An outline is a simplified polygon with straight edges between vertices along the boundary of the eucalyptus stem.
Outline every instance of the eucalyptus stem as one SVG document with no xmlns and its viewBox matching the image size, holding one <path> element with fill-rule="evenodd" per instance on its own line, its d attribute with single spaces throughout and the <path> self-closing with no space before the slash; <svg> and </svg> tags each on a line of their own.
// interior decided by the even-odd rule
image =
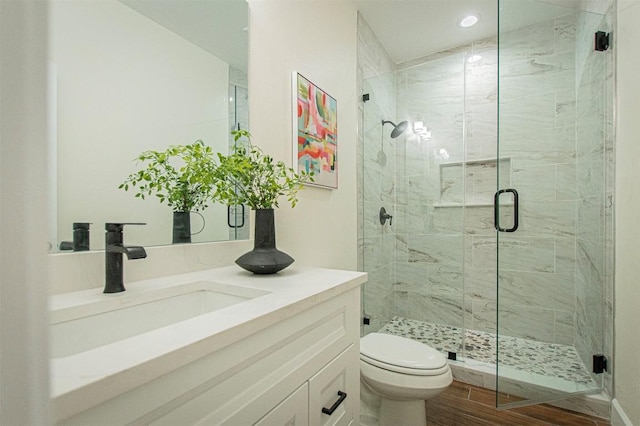
<svg viewBox="0 0 640 426">
<path fill-rule="evenodd" d="M 231 154 L 225 155 L 218 153 L 219 164 L 214 173 L 213 183 L 215 187 L 214 199 L 228 205 L 247 205 L 253 209 L 273 208 L 278 206 L 279 197 L 285 195 L 293 207 L 297 201 L 297 192 L 304 187 L 305 182 L 313 182 L 313 174 L 304 172 L 298 173 L 288 167 L 281 161 L 276 162 L 259 148 L 251 143 L 251 136 L 249 132 L 244 130 L 232 132 L 236 146 Z M 247 144 L 238 144 L 241 138 L 246 138 Z"/>
<path fill-rule="evenodd" d="M 191 145 L 171 145 L 164 151 L 156 151 L 150 150 L 142 152 L 136 159 L 147 166 L 131 174 L 127 178 L 119 187 L 127 191 L 131 188 L 136 188 L 135 197 L 142 199 L 154 195 L 161 203 L 165 203 L 175 211 L 197 211 L 207 208 L 212 194 L 212 174 L 215 167 L 214 153 L 211 147 L 205 145 L 202 140 L 198 140 Z"/>
</svg>

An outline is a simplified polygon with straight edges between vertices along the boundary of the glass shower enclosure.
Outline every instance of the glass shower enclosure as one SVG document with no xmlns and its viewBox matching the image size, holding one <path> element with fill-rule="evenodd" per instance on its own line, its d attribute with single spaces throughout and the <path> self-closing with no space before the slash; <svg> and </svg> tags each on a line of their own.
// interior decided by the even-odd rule
<svg viewBox="0 0 640 426">
<path fill-rule="evenodd" d="M 499 4 L 498 35 L 403 64 L 395 64 L 395 69 L 363 80 L 361 171 L 361 268 L 370 274 L 363 295 L 364 334 L 376 331 L 402 335 L 429 344 L 449 356 L 455 378 L 495 389 L 497 406 L 508 407 L 560 399 L 569 396 L 610 390 L 611 370 L 596 374 L 602 357 L 611 359 L 613 133 L 612 116 L 612 51 L 594 50 L 594 34 L 611 32 L 607 16 L 529 0 L 501 0 Z M 408 120 L 408 128 L 401 136 L 392 137 L 393 126 Z"/>
</svg>

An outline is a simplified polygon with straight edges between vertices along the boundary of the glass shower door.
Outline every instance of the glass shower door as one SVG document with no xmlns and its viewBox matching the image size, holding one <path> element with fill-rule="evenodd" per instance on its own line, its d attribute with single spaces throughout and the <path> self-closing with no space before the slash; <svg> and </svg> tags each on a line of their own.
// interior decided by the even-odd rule
<svg viewBox="0 0 640 426">
<path fill-rule="evenodd" d="M 362 221 L 361 237 L 362 269 L 370 275 L 364 287 L 363 303 L 368 325 L 363 326 L 362 333 L 379 332 L 394 334 L 422 342 L 452 357 L 464 358 L 465 303 L 464 291 L 465 241 L 466 243 L 465 216 L 467 196 L 465 189 L 465 71 L 468 57 L 460 51 L 445 55 L 437 55 L 363 80 L 361 167 L 363 171 L 360 205 Z M 492 209 L 490 202 L 474 210 Z M 486 185 L 489 198 L 495 184 Z M 484 169 L 479 161 L 477 169 Z M 488 179 L 477 179 L 483 183 Z"/>
<path fill-rule="evenodd" d="M 394 318 L 394 299 L 393 286 L 395 274 L 395 230 L 399 218 L 395 211 L 395 169 L 396 163 L 395 142 L 387 135 L 383 134 L 383 130 L 390 131 L 390 127 L 383 129 L 382 119 L 395 121 L 395 73 L 385 73 L 364 80 L 362 88 L 366 100 L 362 103 L 362 137 L 361 152 L 359 156 L 361 175 L 360 179 L 362 187 L 358 194 L 362 220 L 360 229 L 361 269 L 369 274 L 368 282 L 363 286 L 362 305 L 366 323 L 362 328 L 362 335 L 380 331 Z M 392 218 L 381 221 L 381 208 Z"/>
<path fill-rule="evenodd" d="M 499 0 L 498 158 L 501 164 L 495 201 L 497 284 L 497 405 L 503 407 L 525 405 L 559 399 L 572 395 L 599 392 L 608 385 L 610 373 L 595 373 L 600 355 L 611 356 L 608 303 L 611 299 L 611 178 L 611 76 L 612 52 L 594 50 L 594 36 L 597 31 L 609 32 L 606 16 L 530 0 Z"/>
</svg>

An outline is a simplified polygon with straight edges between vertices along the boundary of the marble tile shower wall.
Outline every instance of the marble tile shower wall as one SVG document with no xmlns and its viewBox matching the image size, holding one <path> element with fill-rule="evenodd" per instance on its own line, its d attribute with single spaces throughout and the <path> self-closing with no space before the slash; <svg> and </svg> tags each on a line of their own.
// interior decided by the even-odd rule
<svg viewBox="0 0 640 426">
<path fill-rule="evenodd" d="M 496 167 L 500 167 L 500 188 L 516 187 L 521 195 L 521 222 L 517 237 L 501 234 L 501 252 L 500 333 L 540 341 L 574 345 L 576 302 L 574 283 L 576 252 L 576 179 L 575 16 L 569 16 L 501 35 L 501 139 L 500 154 L 504 161 L 496 162 L 497 102 L 497 44 L 495 39 L 484 40 L 400 67 L 398 74 L 398 115 L 426 122 L 432 130 L 432 140 L 423 142 L 409 137 L 405 145 L 397 145 L 397 192 L 396 313 L 409 318 L 496 333 L 496 243 L 491 196 L 496 188 Z M 473 54 L 482 55 L 481 61 L 465 64 L 465 58 Z M 504 219 L 507 224 L 510 213 L 507 209 Z"/>
<path fill-rule="evenodd" d="M 358 212 L 360 219 L 358 233 L 359 255 L 359 270 L 368 272 L 369 278 L 364 287 L 363 303 L 364 309 L 372 318 L 371 327 L 367 327 L 363 332 L 377 331 L 390 320 L 394 313 L 394 294 L 391 284 L 395 275 L 395 254 L 396 244 L 394 231 L 396 216 L 393 224 L 380 225 L 379 212 L 382 206 L 391 214 L 395 216 L 395 141 L 390 138 L 391 127 L 388 125 L 383 128 L 381 122 L 384 118 L 397 123 L 396 110 L 394 64 L 365 20 L 359 15 L 358 20 L 358 81 L 360 85 L 358 93 L 369 93 L 370 101 L 359 103 L 358 168 Z"/>
<path fill-rule="evenodd" d="M 398 115 L 413 122 L 423 122 L 431 132 L 431 140 L 424 140 L 414 134 L 405 138 L 397 146 L 397 169 L 396 274 L 394 282 L 396 297 L 396 311 L 399 316 L 422 321 L 463 327 L 463 307 L 464 237 L 461 205 L 464 197 L 464 170 L 455 163 L 464 159 L 463 131 L 464 127 L 465 75 L 464 54 L 456 50 L 401 67 L 397 70 L 397 85 Z M 452 167 L 440 168 L 448 162 Z M 437 207 L 441 205 L 452 205 L 455 207 Z"/>
<path fill-rule="evenodd" d="M 500 235 L 500 333 L 541 341 L 571 345 L 575 345 L 575 324 L 576 212 L 577 202 L 576 179 L 576 91 L 576 15 L 572 14 L 565 17 L 541 23 L 501 35 L 500 122 L 500 155 L 512 158 L 512 184 L 520 194 L 521 225 L 516 235 Z"/>
</svg>

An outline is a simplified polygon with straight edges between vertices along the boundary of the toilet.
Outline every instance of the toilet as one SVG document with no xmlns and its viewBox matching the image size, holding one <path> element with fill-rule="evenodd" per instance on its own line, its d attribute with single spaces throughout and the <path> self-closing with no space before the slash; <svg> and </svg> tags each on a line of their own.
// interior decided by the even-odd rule
<svg viewBox="0 0 640 426">
<path fill-rule="evenodd" d="M 425 400 L 432 398 L 447 388 L 452 382 L 452 374 L 446 358 L 436 349 L 417 341 L 394 335 L 379 333 L 372 333 L 360 338 L 360 365 L 363 402 L 367 391 L 379 397 L 380 404 L 377 416 L 379 426 L 399 425 L 410 426 L 426 426 Z"/>
</svg>

